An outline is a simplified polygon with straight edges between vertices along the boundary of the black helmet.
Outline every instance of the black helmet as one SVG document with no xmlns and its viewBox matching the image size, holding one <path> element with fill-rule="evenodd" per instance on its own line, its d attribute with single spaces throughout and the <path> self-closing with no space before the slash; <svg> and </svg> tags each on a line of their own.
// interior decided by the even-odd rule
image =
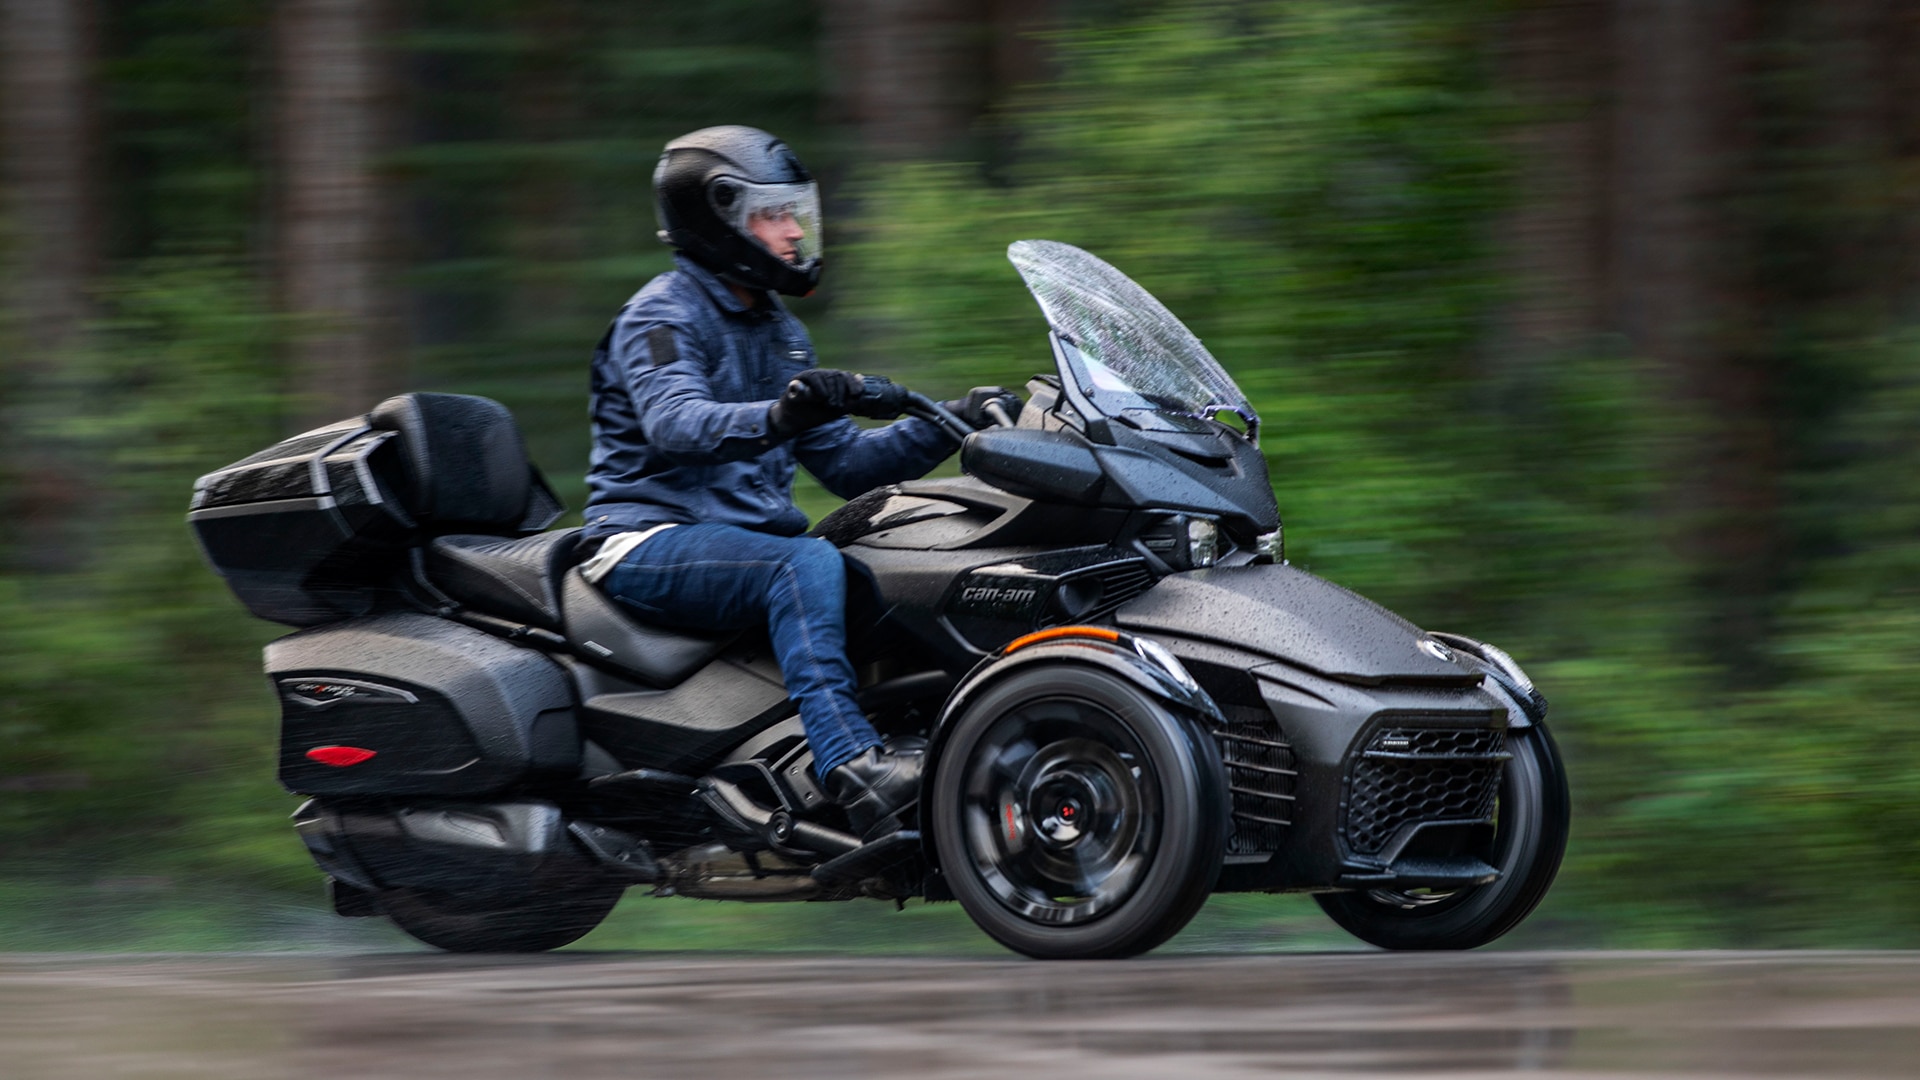
<svg viewBox="0 0 1920 1080">
<path fill-rule="evenodd" d="M 810 293 L 819 282 L 822 244 L 818 188 L 810 173 L 784 143 L 767 132 L 745 126 L 729 125 L 701 129 L 667 143 L 654 174 L 654 188 L 661 239 L 723 277 L 745 286 L 798 296 Z M 795 257 L 790 263 L 756 238 L 749 227 L 756 216 L 786 222 Z"/>
</svg>

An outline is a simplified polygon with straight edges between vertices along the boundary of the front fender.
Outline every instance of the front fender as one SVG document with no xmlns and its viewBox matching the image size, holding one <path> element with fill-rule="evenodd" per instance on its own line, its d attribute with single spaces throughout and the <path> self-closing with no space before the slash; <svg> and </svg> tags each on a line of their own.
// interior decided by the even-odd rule
<svg viewBox="0 0 1920 1080">
<path fill-rule="evenodd" d="M 1060 627 L 1016 639 L 975 666 L 950 693 L 936 725 L 935 742 L 973 697 L 986 685 L 1033 664 L 1065 662 L 1087 664 L 1107 669 L 1177 706 L 1215 717 L 1220 711 L 1176 657 L 1150 639 L 1101 627 Z"/>
<path fill-rule="evenodd" d="M 1017 639 L 976 665 L 950 693 L 930 736 L 922 790 L 930 785 L 940 766 L 940 759 L 956 720 L 983 690 L 1016 672 L 1041 664 L 1070 664 L 1096 667 L 1121 677 L 1172 706 L 1200 716 L 1212 727 L 1226 725 L 1219 708 L 1174 655 L 1148 638 L 1099 627 L 1056 627 Z M 931 874 L 928 884 L 930 900 L 945 887 L 938 883 L 938 854 L 933 848 L 931 829 L 923 829 L 923 848 Z"/>
</svg>

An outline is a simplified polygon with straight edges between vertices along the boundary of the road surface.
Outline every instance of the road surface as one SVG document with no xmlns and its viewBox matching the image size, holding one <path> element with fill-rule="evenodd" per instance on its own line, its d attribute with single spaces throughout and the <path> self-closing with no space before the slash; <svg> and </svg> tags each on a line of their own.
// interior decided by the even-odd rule
<svg viewBox="0 0 1920 1080">
<path fill-rule="evenodd" d="M 1920 955 L 1896 953 L 1483 953 L 1436 955 L 1363 953 L 1148 957 L 1128 962 L 1038 963 L 1018 959 L 812 958 L 573 952 L 521 959 L 412 953 L 342 955 L 0 956 L 0 1075 L 15 1080 L 154 1078 L 309 1080 L 369 1077 L 463 1080 L 595 1080 L 602 1077 L 1005 1078 L 1022 1076 L 1127 1078 L 1240 1077 L 1920 1077 Z"/>
</svg>

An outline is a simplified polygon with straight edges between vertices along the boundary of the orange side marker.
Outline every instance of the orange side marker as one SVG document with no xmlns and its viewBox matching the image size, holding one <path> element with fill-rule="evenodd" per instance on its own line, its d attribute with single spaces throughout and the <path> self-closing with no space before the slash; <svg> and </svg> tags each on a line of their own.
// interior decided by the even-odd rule
<svg viewBox="0 0 1920 1080">
<path fill-rule="evenodd" d="M 1121 635 L 1114 630 L 1093 626 L 1064 626 L 1044 629 L 1017 638 L 1005 647 L 1004 653 L 1009 654 L 1026 646 L 1064 637 L 1092 637 L 1112 643 L 1117 642 Z"/>
</svg>

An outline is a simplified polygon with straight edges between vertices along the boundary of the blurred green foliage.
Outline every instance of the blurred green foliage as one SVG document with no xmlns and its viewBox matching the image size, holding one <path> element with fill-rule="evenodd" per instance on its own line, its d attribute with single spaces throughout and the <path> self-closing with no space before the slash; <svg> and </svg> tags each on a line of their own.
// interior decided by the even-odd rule
<svg viewBox="0 0 1920 1080">
<path fill-rule="evenodd" d="M 1486 637 L 1519 656 L 1556 705 L 1552 722 L 1571 760 L 1577 809 L 1568 865 L 1539 919 L 1564 921 L 1577 940 L 1700 945 L 1920 942 L 1911 801 L 1920 754 L 1908 720 L 1919 684 L 1914 565 L 1920 542 L 1910 502 L 1915 466 L 1914 344 L 1848 326 L 1825 342 L 1826 360 L 1866 351 L 1872 372 L 1823 434 L 1853 464 L 1793 481 L 1823 511 L 1834 542 L 1785 596 L 1764 682 L 1732 680 L 1689 635 L 1707 605 L 1659 499 L 1681 424 L 1644 362 L 1604 346 L 1525 363 L 1504 356 L 1489 338 L 1509 289 L 1489 247 L 1514 196 L 1504 134 L 1522 115 L 1496 82 L 1482 36 L 1492 5 L 1186 2 L 1062 43 L 1061 82 L 1040 92 L 1022 115 L 1027 163 L 989 180 L 964 167 L 919 166 L 868 177 L 854 313 L 887 334 L 903 367 L 955 379 L 1016 380 L 1045 367 L 1044 329 L 1001 255 L 1008 241 L 1036 236 L 1078 243 L 1132 274 L 1198 332 L 1254 399 L 1294 562 L 1379 600 L 1422 625 Z"/>
<path fill-rule="evenodd" d="M 206 259 L 153 259 L 102 291 L 108 313 L 88 345 L 36 384 L 33 438 L 55 447 L 88 478 L 68 569 L 6 575 L 0 590 L 0 718 L 7 744 L 7 789 L 0 797 L 0 837 L 15 845 L 71 857 L 47 864 L 55 873 L 113 874 L 121 860 L 256 883 L 293 884 L 298 863 L 270 833 L 283 827 L 284 799 L 273 786 L 272 704 L 250 658 L 276 632 L 237 611 L 222 582 L 208 572 L 182 522 L 182 492 L 210 461 L 231 461 L 274 439 L 278 406 L 274 357 L 285 327 L 266 307 L 257 280 L 238 266 Z"/>
<path fill-rule="evenodd" d="M 1569 943 L 1717 945 L 1920 945 L 1920 741 L 1909 720 L 1920 700 L 1919 338 L 1872 318 L 1795 328 L 1798 365 L 1844 385 L 1784 485 L 1812 541 L 1781 585 L 1759 673 L 1728 671 L 1693 633 L 1710 603 L 1661 503 L 1684 424 L 1644 360 L 1604 340 L 1545 359 L 1507 355 L 1495 330 L 1512 290 L 1495 248 L 1516 189 L 1509 133 L 1525 116 L 1498 81 L 1485 30 L 1501 3 L 1166 0 L 1078 26 L 1055 39 L 1059 76 L 996 121 L 1019 136 L 1012 162 L 856 168 L 837 194 L 830 293 L 802 306 L 827 356 L 945 394 L 988 381 L 1016 385 L 1049 366 L 1042 322 L 1003 254 L 1008 241 L 1040 236 L 1082 245 L 1131 274 L 1193 328 L 1254 399 L 1294 562 L 1376 599 L 1422 625 L 1489 638 L 1519 657 L 1554 702 L 1553 725 L 1574 770 L 1576 829 L 1563 879 L 1526 933 Z M 91 342 L 7 406 L 92 478 L 66 567 L 0 573 L 0 863 L 7 875 L 265 894 L 316 896 L 316 877 L 282 819 L 294 803 L 273 784 L 275 709 L 257 673 L 257 647 L 278 631 L 248 618 L 200 563 L 180 519 L 192 478 L 278 436 L 278 345 L 301 329 L 274 315 L 251 223 L 263 176 L 251 98 L 262 5 L 114 4 L 113 154 L 131 176 Z M 849 156 L 818 116 L 812 13 L 760 0 L 688 5 L 416 1 L 397 34 L 415 129 L 388 163 L 417 223 L 404 281 L 420 335 L 408 343 L 415 386 L 494 395 L 521 414 L 536 454 L 577 508 L 585 453 L 585 359 L 607 316 L 667 258 L 653 241 L 646 182 L 658 144 L 701 124 L 744 121 L 777 130 L 832 176 Z M 688 917 L 689 932 L 757 943 L 771 931 Z M 660 940 L 615 921 L 609 943 Z M 802 504 L 817 516 L 832 500 L 809 487 Z"/>
</svg>

